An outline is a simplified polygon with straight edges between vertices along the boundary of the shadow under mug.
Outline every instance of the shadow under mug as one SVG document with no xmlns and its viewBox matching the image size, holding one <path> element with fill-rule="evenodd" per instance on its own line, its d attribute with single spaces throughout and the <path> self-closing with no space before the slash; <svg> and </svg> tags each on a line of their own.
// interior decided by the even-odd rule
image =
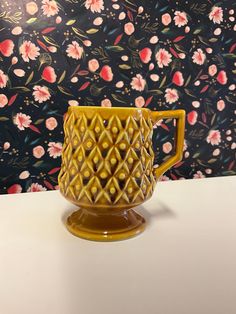
<svg viewBox="0 0 236 314">
<path fill-rule="evenodd" d="M 69 107 L 64 124 L 64 142 L 62 156 L 62 164 L 59 176 L 59 188 L 65 198 L 80 208 L 69 216 L 66 223 L 68 230 L 75 235 L 89 240 L 106 241 L 120 240 L 132 237 L 143 231 L 145 227 L 145 221 L 143 217 L 132 209 L 148 200 L 152 195 L 158 178 L 166 171 L 182 159 L 182 155 L 184 142 L 185 114 L 184 110 L 157 111 L 153 112 L 145 108 L 122 108 L 116 107 L 109 108 L 95 107 Z M 152 141 L 153 127 L 160 119 L 176 119 L 175 154 L 157 167 L 154 167 L 154 154 Z"/>
</svg>

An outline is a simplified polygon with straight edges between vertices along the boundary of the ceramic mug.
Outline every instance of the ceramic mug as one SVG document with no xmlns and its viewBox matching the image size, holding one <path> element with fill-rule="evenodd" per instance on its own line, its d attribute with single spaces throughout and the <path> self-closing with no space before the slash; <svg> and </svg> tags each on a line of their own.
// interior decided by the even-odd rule
<svg viewBox="0 0 236 314">
<path fill-rule="evenodd" d="M 122 108 L 114 107 L 110 108 L 100 107 L 69 107 L 64 124 L 64 142 L 62 156 L 62 164 L 59 176 L 59 188 L 65 198 L 80 208 L 68 217 L 66 225 L 70 232 L 77 236 L 91 240 L 108 241 L 125 239 L 137 235 L 145 229 L 145 219 L 132 209 L 146 201 L 152 196 L 158 178 L 167 170 L 182 159 L 183 146 L 184 142 L 185 110 L 155 111 L 144 108 Z M 154 165 L 154 154 L 152 142 L 153 126 L 161 119 L 176 119 L 176 153 L 155 169 Z"/>
</svg>

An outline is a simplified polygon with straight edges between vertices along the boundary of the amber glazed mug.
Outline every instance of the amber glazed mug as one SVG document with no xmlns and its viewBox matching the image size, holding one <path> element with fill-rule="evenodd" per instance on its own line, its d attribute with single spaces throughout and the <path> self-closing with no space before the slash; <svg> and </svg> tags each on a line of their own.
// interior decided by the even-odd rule
<svg viewBox="0 0 236 314">
<path fill-rule="evenodd" d="M 86 239 L 100 241 L 110 241 L 126 239 L 135 236 L 145 229 L 145 219 L 132 209 L 149 199 L 152 195 L 158 178 L 167 170 L 182 159 L 183 146 L 184 140 L 185 110 L 177 110 L 154 112 L 147 109 L 130 108 L 78 107 L 69 107 L 64 124 L 64 140 L 61 170 L 59 176 L 59 188 L 65 198 L 80 208 L 69 216 L 66 224 L 69 231 L 75 235 Z M 176 153 L 158 167 L 154 169 L 154 153 L 152 144 L 153 126 L 159 119 L 172 118 L 177 120 L 176 127 Z"/>
</svg>

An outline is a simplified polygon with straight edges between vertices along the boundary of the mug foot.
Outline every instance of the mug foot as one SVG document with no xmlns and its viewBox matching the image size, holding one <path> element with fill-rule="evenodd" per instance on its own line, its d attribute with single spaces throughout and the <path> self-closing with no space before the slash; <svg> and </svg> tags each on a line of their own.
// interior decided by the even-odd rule
<svg viewBox="0 0 236 314">
<path fill-rule="evenodd" d="M 71 214 L 67 219 L 66 225 L 68 230 L 74 235 L 88 240 L 99 241 L 113 241 L 124 240 L 135 236 L 139 234 L 144 231 L 145 227 L 145 219 L 140 215 L 131 209 L 116 213 L 108 214 L 103 214 L 89 211 L 85 209 L 81 208 L 79 210 Z"/>
</svg>

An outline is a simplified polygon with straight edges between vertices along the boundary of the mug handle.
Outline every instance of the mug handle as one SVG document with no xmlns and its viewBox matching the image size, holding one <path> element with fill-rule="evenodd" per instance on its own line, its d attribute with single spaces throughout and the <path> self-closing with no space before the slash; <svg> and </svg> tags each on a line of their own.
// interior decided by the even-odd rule
<svg viewBox="0 0 236 314">
<path fill-rule="evenodd" d="M 164 119 L 169 119 L 169 118 L 178 120 L 177 121 L 175 138 L 175 142 L 176 150 L 175 154 L 168 159 L 157 168 L 153 170 L 157 179 L 165 172 L 178 162 L 181 161 L 183 154 L 184 139 L 185 125 L 185 111 L 183 110 L 170 110 L 168 111 L 160 111 L 158 112 L 152 111 L 151 115 L 154 123 L 155 125 L 159 120 Z"/>
</svg>

